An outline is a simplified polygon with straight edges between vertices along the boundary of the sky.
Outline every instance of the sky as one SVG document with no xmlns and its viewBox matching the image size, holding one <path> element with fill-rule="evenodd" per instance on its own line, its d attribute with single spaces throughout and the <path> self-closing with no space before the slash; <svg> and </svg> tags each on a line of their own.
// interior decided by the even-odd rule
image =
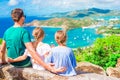
<svg viewBox="0 0 120 80">
<path fill-rule="evenodd" d="M 78 10 L 92 8 L 94 7 L 102 9 L 120 10 L 120 0 L 0 0 L 0 17 L 3 17 L 10 16 L 11 10 L 15 9 L 16 8 L 22 8 L 27 16 L 38 16 L 47 15 L 52 13 L 63 12 Z"/>
</svg>

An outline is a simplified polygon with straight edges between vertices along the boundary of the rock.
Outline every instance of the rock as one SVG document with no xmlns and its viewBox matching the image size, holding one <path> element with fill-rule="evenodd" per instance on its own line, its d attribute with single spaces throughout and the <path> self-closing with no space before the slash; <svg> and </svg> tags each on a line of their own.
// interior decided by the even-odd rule
<svg viewBox="0 0 120 80">
<path fill-rule="evenodd" d="M 0 65 L 0 80 L 5 78 L 6 77 L 2 74 L 4 74 Z"/>
<path fill-rule="evenodd" d="M 106 75 L 106 74 L 105 70 L 101 67 L 97 65 L 87 62 L 82 62 L 78 63 L 78 64 L 76 69 L 77 73 L 95 73 L 99 74 Z"/>
<path fill-rule="evenodd" d="M 114 68 L 111 67 L 107 68 L 106 72 L 108 76 L 110 76 L 120 78 L 120 68 Z"/>
<path fill-rule="evenodd" d="M 47 80 L 56 75 L 54 74 L 53 74 L 47 71 L 43 71 L 35 70 L 31 68 L 16 68 L 11 65 L 8 66 L 7 64 L 6 67 L 5 65 L 3 69 L 2 69 L 6 79 L 7 80 L 11 79 L 11 80 L 15 79 L 16 80 Z"/>
<path fill-rule="evenodd" d="M 2 69 L 1 67 L 1 69 L 3 73 L 1 74 L 5 76 L 4 80 L 102 80 L 100 79 L 105 80 L 120 80 L 120 78 L 109 77 L 104 75 L 101 75 L 93 73 L 77 74 L 79 75 L 69 77 L 61 76 L 54 74 L 48 71 L 43 71 L 37 70 L 30 68 L 18 68 L 14 67 L 11 65 L 5 65 L 5 67 L 4 65 Z M 2 80 L 1 77 L 0 80 Z"/>
<path fill-rule="evenodd" d="M 117 61 L 116 67 L 119 67 L 120 69 L 120 58 L 118 58 Z"/>
</svg>

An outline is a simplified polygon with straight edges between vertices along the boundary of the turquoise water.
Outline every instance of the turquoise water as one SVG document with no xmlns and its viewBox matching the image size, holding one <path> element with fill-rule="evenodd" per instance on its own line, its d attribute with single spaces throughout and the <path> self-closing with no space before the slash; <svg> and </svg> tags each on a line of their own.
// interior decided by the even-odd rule
<svg viewBox="0 0 120 80">
<path fill-rule="evenodd" d="M 76 29 L 72 29 L 68 31 L 67 32 L 67 36 L 68 36 L 67 40 L 66 45 L 72 48 L 75 48 L 88 46 L 92 45 L 96 39 L 97 38 L 102 38 L 103 36 L 99 34 L 96 34 L 96 32 L 94 28 L 84 28 L 86 29 L 78 28 L 74 28 Z M 53 45 L 53 44 L 57 46 L 57 44 L 54 38 L 54 35 L 56 31 L 61 30 L 61 28 L 54 28 L 42 27 L 42 29 L 43 29 L 45 33 L 45 37 L 43 41 L 43 42 L 47 43 L 51 45 Z M 32 30 L 36 27 L 26 27 L 27 30 L 31 33 L 32 33 Z M 33 40 L 32 34 L 31 37 Z"/>
<path fill-rule="evenodd" d="M 106 21 L 110 20 L 111 19 L 119 19 L 120 21 L 120 16 L 99 16 L 95 17 L 91 17 L 96 20 L 101 19 L 105 20 Z"/>
<path fill-rule="evenodd" d="M 74 48 L 81 47 L 89 46 L 93 44 L 96 39 L 97 38 L 101 38 L 104 36 L 97 34 L 96 33 L 95 28 L 87 28 L 83 29 L 81 28 L 78 28 L 70 30 L 67 32 L 68 37 L 67 44 L 67 46 Z M 52 44 L 57 45 L 57 44 L 54 39 L 54 35 L 57 30 L 61 30 L 61 28 L 52 28 L 44 27 L 43 29 L 45 32 L 45 37 L 43 41 L 44 42 L 45 42 L 51 45 Z M 0 38 L 2 38 L 4 33 L 6 29 L 13 25 L 13 22 L 11 18 L 9 17 L 5 18 L 0 18 Z M 105 19 L 103 20 L 107 21 L 111 19 L 119 19 L 120 21 L 120 16 L 99 16 L 101 17 L 97 16 L 99 17 L 91 17 L 96 20 L 101 19 Z M 28 16 L 27 17 L 25 22 L 28 23 L 36 19 L 39 20 L 46 20 L 50 18 L 38 17 L 30 16 L 32 17 Z M 31 31 L 35 28 L 33 27 L 26 27 L 27 30 L 31 33 L 33 32 Z M 113 27 L 120 28 L 120 24 L 115 24 L 117 25 L 113 25 L 115 26 Z M 105 24 L 100 24 L 103 25 L 107 25 Z M 31 38 L 33 38 L 32 35 Z"/>
<path fill-rule="evenodd" d="M 76 28 L 76 29 L 69 30 L 67 33 L 68 36 L 67 45 L 68 46 L 72 48 L 83 47 L 88 46 L 93 44 L 96 39 L 96 38 L 100 38 L 103 36 L 101 35 L 96 34 L 95 29 L 93 28 L 88 28 L 84 29 L 80 28 Z M 57 45 L 57 44 L 54 39 L 54 35 L 57 30 L 61 30 L 61 28 L 46 28 L 48 27 L 42 29 L 45 31 L 45 37 L 43 41 L 43 42 L 47 43 L 51 45 L 52 44 Z M 0 38 L 2 38 L 5 31 L 8 28 L 13 25 L 13 22 L 11 18 L 9 17 L 5 18 L 0 18 Z M 43 18 L 31 17 L 27 17 L 26 21 L 24 21 L 28 23 L 35 19 L 41 20 L 45 20 L 49 18 Z M 32 33 L 32 30 L 36 27 L 26 27 L 27 30 L 31 33 Z M 32 35 L 31 38 L 33 38 Z"/>
</svg>

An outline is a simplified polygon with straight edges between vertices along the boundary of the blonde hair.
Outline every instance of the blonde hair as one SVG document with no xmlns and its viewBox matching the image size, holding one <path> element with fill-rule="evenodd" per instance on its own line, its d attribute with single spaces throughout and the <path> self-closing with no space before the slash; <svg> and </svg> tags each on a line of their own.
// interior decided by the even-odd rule
<svg viewBox="0 0 120 80">
<path fill-rule="evenodd" d="M 44 31 L 39 27 L 37 27 L 33 30 L 32 34 L 34 37 L 36 41 L 40 38 L 42 37 L 43 39 L 44 35 Z"/>
<path fill-rule="evenodd" d="M 55 39 L 58 44 L 60 44 L 65 45 L 65 44 L 67 37 L 66 32 L 62 30 L 60 30 L 56 32 L 55 35 Z"/>
</svg>

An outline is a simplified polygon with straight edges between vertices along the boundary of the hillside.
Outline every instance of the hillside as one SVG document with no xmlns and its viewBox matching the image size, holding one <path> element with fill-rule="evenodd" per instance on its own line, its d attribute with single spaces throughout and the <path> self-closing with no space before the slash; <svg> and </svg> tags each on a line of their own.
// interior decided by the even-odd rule
<svg viewBox="0 0 120 80">
<path fill-rule="evenodd" d="M 120 16 L 120 11 L 117 11 L 113 10 L 115 11 L 107 9 L 89 8 L 91 9 L 79 10 L 73 11 L 61 13 L 56 13 L 49 15 L 43 16 L 46 17 L 50 17 L 50 19 L 44 20 L 35 20 L 28 24 L 27 25 L 27 26 L 31 25 L 29 26 L 46 26 L 61 27 L 67 29 L 75 28 L 80 27 L 86 27 L 90 26 L 97 25 L 100 23 L 103 24 L 107 22 L 102 20 L 99 20 L 99 17 L 116 16 L 114 17 L 119 16 Z M 118 20 L 113 21 L 115 20 L 113 20 L 107 21 L 108 26 L 111 25 L 119 24 L 120 22 L 119 18 Z M 93 19 L 96 18 L 98 19 Z"/>
<path fill-rule="evenodd" d="M 77 10 L 68 12 L 60 13 L 54 13 L 50 15 L 47 15 L 51 17 L 56 17 L 60 18 L 64 17 L 65 18 L 81 18 L 95 16 L 119 16 L 120 15 L 120 11 L 118 11 L 106 9 L 92 8 L 88 9 L 80 10 Z"/>
<path fill-rule="evenodd" d="M 97 24 L 97 21 L 90 19 L 92 18 L 87 18 L 76 20 L 77 19 L 67 18 L 54 18 L 47 20 L 42 20 L 44 21 L 40 20 L 42 21 L 36 20 L 35 20 L 30 23 L 26 25 L 28 26 L 47 26 L 60 27 L 65 28 L 65 30 L 72 29 L 73 28 L 84 27 L 88 27 L 88 26 Z"/>
</svg>

